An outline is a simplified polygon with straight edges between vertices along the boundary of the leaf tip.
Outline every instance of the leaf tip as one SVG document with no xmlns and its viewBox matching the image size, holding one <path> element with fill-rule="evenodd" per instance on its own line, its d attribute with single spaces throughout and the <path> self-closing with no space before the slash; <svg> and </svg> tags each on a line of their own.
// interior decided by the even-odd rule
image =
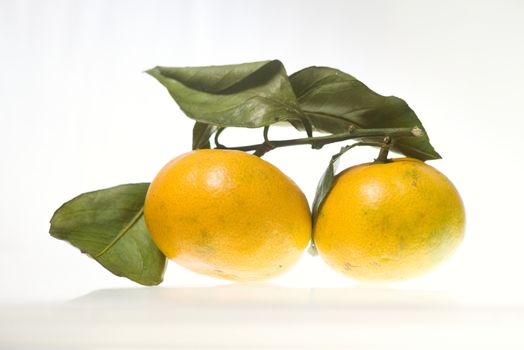
<svg viewBox="0 0 524 350">
<path fill-rule="evenodd" d="M 315 244 L 313 243 L 311 243 L 311 244 L 307 251 L 310 255 L 314 257 L 317 256 L 318 256 L 318 251 Z"/>
<path fill-rule="evenodd" d="M 442 159 L 442 157 L 438 152 L 434 151 L 435 153 L 434 158 L 431 160 L 435 160 Z"/>
<path fill-rule="evenodd" d="M 155 67 L 148 69 L 142 72 L 144 73 L 152 76 L 155 77 L 155 75 L 159 72 L 160 68 L 160 66 L 155 66 Z"/>
</svg>

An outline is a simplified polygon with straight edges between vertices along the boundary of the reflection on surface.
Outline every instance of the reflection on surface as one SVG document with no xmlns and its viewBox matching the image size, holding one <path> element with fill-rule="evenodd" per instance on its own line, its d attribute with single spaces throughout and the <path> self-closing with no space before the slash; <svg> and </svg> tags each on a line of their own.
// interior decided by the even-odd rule
<svg viewBox="0 0 524 350">
<path fill-rule="evenodd" d="M 524 340 L 521 336 L 524 312 L 520 308 L 464 305 L 441 293 L 394 289 L 382 286 L 369 285 L 347 288 L 289 288 L 266 284 L 235 284 L 222 286 L 195 288 L 170 288 L 152 287 L 98 290 L 63 304 L 5 310 L 0 315 L 0 348 L 49 349 L 162 349 L 174 348 L 193 349 L 341 349 L 355 348 L 376 349 L 454 349 L 458 343 L 461 349 L 524 349 Z"/>
<path fill-rule="evenodd" d="M 438 292 L 403 290 L 374 285 L 345 288 L 295 288 L 281 287 L 269 284 L 234 284 L 211 287 L 183 288 L 146 287 L 140 288 L 106 289 L 97 290 L 71 301 L 76 304 L 101 304 L 122 305 L 131 303 L 136 306 L 146 304 L 152 305 L 157 304 L 165 306 L 175 304 L 179 305 L 224 306 L 297 306 L 327 308 L 405 308 L 421 307 L 426 308 L 457 307 L 458 303 L 451 296 Z"/>
</svg>

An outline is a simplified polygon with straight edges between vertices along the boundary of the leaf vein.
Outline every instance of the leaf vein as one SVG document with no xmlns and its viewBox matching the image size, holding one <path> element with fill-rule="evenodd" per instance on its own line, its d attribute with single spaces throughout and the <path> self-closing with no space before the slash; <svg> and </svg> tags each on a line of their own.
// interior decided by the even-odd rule
<svg viewBox="0 0 524 350">
<path fill-rule="evenodd" d="M 144 208 L 142 207 L 126 226 L 122 229 L 108 245 L 99 253 L 95 256 L 93 257 L 96 259 L 100 257 L 112 248 L 130 229 L 142 216 L 143 214 Z"/>
</svg>

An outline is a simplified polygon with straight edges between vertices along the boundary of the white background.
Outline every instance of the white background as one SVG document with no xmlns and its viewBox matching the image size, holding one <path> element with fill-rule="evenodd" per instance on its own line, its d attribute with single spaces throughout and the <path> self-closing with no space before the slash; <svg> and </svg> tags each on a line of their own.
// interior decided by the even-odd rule
<svg viewBox="0 0 524 350">
<path fill-rule="evenodd" d="M 354 75 L 379 93 L 403 97 L 418 114 L 443 160 L 429 162 L 453 180 L 464 199 L 467 212 L 466 240 L 453 258 L 434 272 L 415 280 L 388 285 L 388 288 L 435 291 L 467 303 L 524 304 L 523 260 L 524 232 L 522 227 L 523 189 L 522 145 L 524 80 L 524 2 L 517 1 L 138 1 L 0 1 L 0 153 L 0 302 L 67 300 L 98 289 L 137 286 L 126 279 L 115 277 L 71 246 L 48 236 L 49 219 L 59 205 L 80 193 L 124 183 L 149 181 L 168 160 L 190 149 L 192 122 L 184 116 L 162 86 L 142 71 L 157 65 L 180 66 L 229 64 L 277 58 L 283 61 L 289 73 L 310 65 L 332 66 Z M 296 181 L 311 201 L 319 177 L 337 145 L 315 153 L 304 147 L 275 150 L 265 157 Z M 302 261 L 290 272 L 272 282 L 278 285 L 301 287 L 351 287 L 359 284 L 330 270 L 320 259 L 304 255 Z M 217 285 L 227 283 L 191 273 L 170 263 L 163 285 L 172 287 Z M 347 157 L 346 164 L 371 160 L 376 154 L 376 150 L 360 150 Z M 243 143 L 242 136 L 231 136 L 232 143 Z M 278 131 L 281 137 L 292 130 Z"/>
</svg>

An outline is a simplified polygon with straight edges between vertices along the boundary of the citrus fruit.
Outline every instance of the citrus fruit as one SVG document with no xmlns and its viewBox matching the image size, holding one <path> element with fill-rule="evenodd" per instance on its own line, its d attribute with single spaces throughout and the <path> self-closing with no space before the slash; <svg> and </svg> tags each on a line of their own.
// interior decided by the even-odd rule
<svg viewBox="0 0 524 350">
<path fill-rule="evenodd" d="M 371 280 L 392 280 L 408 278 L 419 275 L 430 269 L 451 255 L 463 238 L 465 222 L 465 214 L 463 204 L 458 192 L 450 181 L 439 171 L 419 160 L 408 158 L 401 158 L 385 163 L 371 163 L 358 165 L 345 170 L 336 177 L 332 188 L 320 208 L 314 231 L 314 240 L 320 256 L 334 269 L 358 279 Z"/>
<path fill-rule="evenodd" d="M 273 165 L 255 156 L 241 151 L 223 150 L 197 150 L 182 155 L 169 162 L 158 174 L 151 184 L 146 196 L 144 213 L 147 226 L 153 239 L 161 251 L 169 258 L 188 269 L 210 276 L 239 281 L 252 281 L 268 279 L 287 270 L 297 262 L 309 241 L 311 232 L 311 215 L 305 196 L 294 182 Z"/>
</svg>

